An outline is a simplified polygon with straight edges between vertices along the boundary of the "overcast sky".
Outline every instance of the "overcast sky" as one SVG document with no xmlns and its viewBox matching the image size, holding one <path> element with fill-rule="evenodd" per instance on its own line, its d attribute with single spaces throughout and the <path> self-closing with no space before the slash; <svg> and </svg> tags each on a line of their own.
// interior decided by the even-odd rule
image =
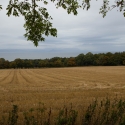
<svg viewBox="0 0 125 125">
<path fill-rule="evenodd" d="M 48 10 L 48 11 L 53 18 L 53 27 L 57 28 L 58 31 L 57 38 L 51 36 L 47 37 L 46 38 L 45 42 L 39 42 L 39 46 L 35 47 L 31 41 L 27 41 L 24 37 L 25 31 L 23 27 L 24 21 L 23 17 L 7 17 L 6 12 L 6 7 L 8 3 L 9 0 L 2 0 L 0 4 L 4 5 L 3 6 L 3 10 L 0 11 L 0 58 L 4 58 L 7 60 L 13 60 L 16 58 L 26 59 L 25 58 L 31 59 L 35 59 L 41 58 L 39 59 L 49 58 L 57 56 L 64 57 L 76 56 L 81 53 L 94 52 L 92 53 L 105 52 L 120 52 L 125 51 L 125 19 L 123 16 L 122 12 L 118 12 L 117 9 L 113 9 L 113 10 L 109 12 L 105 18 L 104 19 L 100 13 L 99 15 L 99 8 L 100 8 L 102 4 L 102 0 L 98 1 L 94 0 L 91 3 L 91 7 L 88 11 L 80 9 L 78 10 L 78 14 L 79 15 L 75 16 L 72 14 L 68 15 L 66 11 L 60 8 L 61 9 L 56 9 L 56 8 L 53 3 L 50 3 L 50 4 L 46 6 Z M 113 3 L 114 0 L 112 0 Z"/>
</svg>

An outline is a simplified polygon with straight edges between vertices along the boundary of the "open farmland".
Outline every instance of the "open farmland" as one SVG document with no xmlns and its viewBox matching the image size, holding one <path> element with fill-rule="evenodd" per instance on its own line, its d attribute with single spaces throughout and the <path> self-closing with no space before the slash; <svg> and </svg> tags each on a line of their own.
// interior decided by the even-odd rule
<svg viewBox="0 0 125 125">
<path fill-rule="evenodd" d="M 54 68 L 32 69 L 8 69 L 0 70 L 0 113 L 5 113 L 15 104 L 19 106 L 20 110 L 20 112 L 25 111 L 32 107 L 36 107 L 40 101 L 41 102 L 44 103 L 47 108 L 51 107 L 54 112 L 59 109 L 65 105 L 69 106 L 72 102 L 73 107 L 77 110 L 81 110 L 84 106 L 88 105 L 94 98 L 100 99 L 105 97 L 108 96 L 112 98 L 113 97 L 117 95 L 119 97 L 123 97 L 125 94 L 125 67 L 121 66 L 122 67 L 119 66 L 115 67 L 85 67 L 63 68 Z"/>
</svg>

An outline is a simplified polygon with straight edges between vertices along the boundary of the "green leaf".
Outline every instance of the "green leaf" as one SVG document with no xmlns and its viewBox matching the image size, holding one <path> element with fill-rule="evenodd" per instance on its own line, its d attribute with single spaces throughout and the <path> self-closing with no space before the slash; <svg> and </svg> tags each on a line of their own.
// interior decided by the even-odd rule
<svg viewBox="0 0 125 125">
<path fill-rule="evenodd" d="M 13 14 L 15 16 L 19 16 L 19 15 L 16 9 L 14 9 Z"/>
<path fill-rule="evenodd" d="M 47 5 L 49 3 L 46 1 L 44 1 L 44 4 Z"/>
<path fill-rule="evenodd" d="M 125 11 L 123 14 L 125 18 Z"/>
<path fill-rule="evenodd" d="M 2 9 L 2 5 L 0 5 L 0 11 Z"/>
<path fill-rule="evenodd" d="M 7 15 L 10 16 L 12 12 L 12 6 L 8 6 L 7 11 L 8 9 Z"/>
</svg>

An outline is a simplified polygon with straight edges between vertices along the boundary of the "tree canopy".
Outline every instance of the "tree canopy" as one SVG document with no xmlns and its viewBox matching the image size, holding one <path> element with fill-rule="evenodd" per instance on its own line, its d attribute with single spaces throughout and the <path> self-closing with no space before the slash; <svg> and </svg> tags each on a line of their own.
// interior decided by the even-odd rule
<svg viewBox="0 0 125 125">
<path fill-rule="evenodd" d="M 120 52 L 110 53 L 112 52 L 102 53 L 94 54 L 90 52 L 89 52 L 85 54 L 82 53 L 75 57 L 55 57 L 48 59 L 22 59 L 18 58 L 12 61 L 5 60 L 4 58 L 0 58 L 0 69 L 17 68 L 44 68 L 51 67 L 49 68 L 56 67 L 66 67 L 83 66 L 121 66 L 125 65 L 125 52 Z"/>
<path fill-rule="evenodd" d="M 17 16 L 23 16 L 25 20 L 24 29 L 25 27 L 26 32 L 24 35 L 27 39 L 33 42 L 35 46 L 38 46 L 38 42 L 40 41 L 44 41 L 45 40 L 45 36 L 49 36 L 50 35 L 56 37 L 57 37 L 57 29 L 52 26 L 51 20 L 53 19 L 49 14 L 47 10 L 47 6 L 46 8 L 41 5 L 45 5 L 49 4 L 47 0 L 9 0 L 9 2 L 6 9 L 7 11 L 7 15 L 10 16 L 10 15 Z M 52 0 L 50 1 L 49 2 L 55 3 L 55 7 L 57 8 L 61 7 L 66 10 L 68 14 L 72 13 L 75 15 L 79 14 L 78 13 L 78 8 L 82 8 L 87 10 L 89 9 L 91 4 L 91 0 Z M 125 5 L 125 0 L 116 0 L 114 4 L 115 5 L 109 6 L 109 1 L 107 0 L 103 0 L 102 3 L 102 5 L 99 12 L 100 13 L 105 17 L 107 12 L 112 9 L 116 7 L 118 7 L 121 12 L 122 10 L 124 17 L 125 15 L 125 9 L 124 11 Z M 2 9 L 2 5 L 0 5 L 0 10 Z M 41 1 L 41 4 L 40 3 Z"/>
</svg>

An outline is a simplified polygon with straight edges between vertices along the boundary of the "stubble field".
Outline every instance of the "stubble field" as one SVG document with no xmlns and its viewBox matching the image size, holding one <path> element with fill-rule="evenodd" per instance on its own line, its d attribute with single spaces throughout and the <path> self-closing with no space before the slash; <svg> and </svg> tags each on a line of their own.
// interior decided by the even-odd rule
<svg viewBox="0 0 125 125">
<path fill-rule="evenodd" d="M 18 105 L 19 107 L 19 112 L 27 111 L 29 108 L 37 106 L 39 102 L 44 103 L 45 106 L 49 108 L 50 107 L 53 109 L 51 110 L 55 112 L 59 109 L 65 105 L 68 107 L 72 102 L 73 107 L 80 112 L 93 100 L 96 98 L 99 100 L 108 96 L 113 99 L 115 96 L 120 97 L 124 97 L 125 93 L 125 67 L 121 66 L 116 66 L 118 67 L 85 67 L 63 68 L 54 68 L 32 69 L 8 69 L 0 70 L 0 113 L 2 114 L 8 112 L 12 107 L 12 105 Z"/>
</svg>

